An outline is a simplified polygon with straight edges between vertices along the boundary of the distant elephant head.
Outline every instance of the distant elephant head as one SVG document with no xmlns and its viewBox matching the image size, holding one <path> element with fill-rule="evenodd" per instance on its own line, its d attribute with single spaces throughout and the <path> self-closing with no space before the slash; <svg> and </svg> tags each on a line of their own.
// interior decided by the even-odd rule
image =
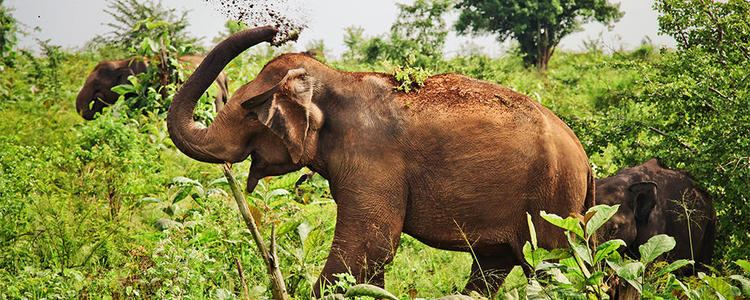
<svg viewBox="0 0 750 300">
<path fill-rule="evenodd" d="M 619 210 L 603 227 L 602 232 L 604 239 L 621 239 L 627 244 L 631 254 L 638 255 L 637 247 L 645 242 L 653 235 L 664 232 L 665 222 L 659 215 L 659 211 L 655 209 L 658 204 L 658 186 L 655 182 L 638 179 L 629 182 L 625 179 L 615 176 L 597 181 L 596 198 L 597 203 L 611 205 L 620 204 Z"/>
<path fill-rule="evenodd" d="M 114 104 L 120 96 L 111 90 L 115 86 L 127 83 L 130 75 L 141 73 L 146 71 L 146 64 L 142 61 L 133 59 L 127 60 L 105 61 L 100 62 L 88 76 L 84 85 L 79 92 L 76 101 L 76 108 L 78 113 L 86 120 L 91 120 L 107 106 Z"/>
</svg>

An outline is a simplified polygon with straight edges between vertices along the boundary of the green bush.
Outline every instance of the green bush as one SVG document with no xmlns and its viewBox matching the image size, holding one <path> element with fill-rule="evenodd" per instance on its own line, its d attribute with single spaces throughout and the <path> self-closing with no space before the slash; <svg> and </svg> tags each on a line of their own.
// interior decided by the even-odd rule
<svg viewBox="0 0 750 300">
<path fill-rule="evenodd" d="M 593 118 L 571 120 L 574 128 L 584 144 L 600 176 L 608 176 L 620 168 L 639 164 L 651 157 L 659 157 L 663 163 L 671 167 L 687 170 L 713 198 L 719 217 L 716 257 L 725 263 L 750 256 L 750 248 L 744 247 L 750 243 L 750 237 L 747 233 L 750 223 L 747 186 L 750 181 L 750 166 L 747 162 L 750 155 L 750 108 L 741 100 L 749 98 L 750 83 L 747 79 L 750 66 L 750 12 L 750 4 L 746 1 L 711 2 L 699 1 L 663 1 L 656 2 L 656 7 L 663 14 L 659 17 L 661 30 L 678 40 L 678 50 L 664 53 L 660 59 L 639 65 L 641 79 L 636 80 L 638 88 L 625 95 L 625 100 Z"/>
<path fill-rule="evenodd" d="M 12 11 L 3 4 L 4 0 L 0 0 L 0 63 L 7 65 L 12 66 L 16 53 L 14 48 L 17 44 L 18 24 L 17 22 L 11 13 Z M 0 72 L 4 69 L 0 64 Z"/>
</svg>

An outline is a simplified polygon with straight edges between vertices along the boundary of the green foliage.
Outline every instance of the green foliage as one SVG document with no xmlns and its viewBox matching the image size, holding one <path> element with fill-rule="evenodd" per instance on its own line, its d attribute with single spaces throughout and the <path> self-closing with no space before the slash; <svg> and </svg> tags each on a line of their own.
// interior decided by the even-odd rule
<svg viewBox="0 0 750 300">
<path fill-rule="evenodd" d="M 424 82 L 430 74 L 422 68 L 418 67 L 417 68 L 408 66 L 406 67 L 395 67 L 393 71 L 393 75 L 395 79 L 400 85 L 395 90 L 406 92 L 406 93 L 410 92 L 414 89 L 418 89 L 424 86 Z"/>
<path fill-rule="evenodd" d="M 187 12 L 179 12 L 175 9 L 164 7 L 161 3 L 150 0 L 108 0 L 108 8 L 104 11 L 112 20 L 106 24 L 112 31 L 106 35 L 97 37 L 97 41 L 102 44 L 115 45 L 121 48 L 129 50 L 142 48 L 141 44 L 145 41 L 144 37 L 148 37 L 152 40 L 158 42 L 162 39 L 170 40 L 174 45 L 195 45 L 196 39 L 188 36 L 186 29 L 188 25 Z M 198 49 L 188 49 L 193 52 Z M 157 26 L 148 24 L 157 24 Z"/>
<path fill-rule="evenodd" d="M 496 34 L 499 41 L 503 41 L 511 37 L 519 43 L 521 55 L 527 65 L 535 65 L 541 70 L 546 70 L 548 62 L 560 40 L 567 35 L 580 29 L 581 24 L 592 21 L 596 21 L 607 24 L 618 20 L 622 15 L 617 4 L 612 4 L 607 1 L 576 1 L 572 0 L 550 1 L 522 0 L 460 0 L 456 6 L 461 12 L 456 27 L 460 33 L 489 33 Z"/>
<path fill-rule="evenodd" d="M 15 58 L 16 53 L 14 48 L 17 43 L 18 27 L 18 23 L 12 15 L 10 9 L 3 4 L 4 0 L 0 0 L 0 63 L 7 65 L 12 65 Z M 2 71 L 1 67 L 0 71 Z"/>
<path fill-rule="evenodd" d="M 146 113 L 153 113 L 160 116 L 164 115 L 168 109 L 173 97 L 179 88 L 179 84 L 187 79 L 186 71 L 188 63 L 180 58 L 194 50 L 194 44 L 176 38 L 177 34 L 176 30 L 184 30 L 182 27 L 175 28 L 168 20 L 153 20 L 149 19 L 135 22 L 128 37 L 131 44 L 127 50 L 130 54 L 148 61 L 147 71 L 130 77 L 128 84 L 113 87 L 113 91 L 121 95 L 121 99 L 127 109 L 121 110 L 121 113 L 131 116 Z M 199 99 L 194 119 L 208 126 L 212 122 L 215 115 L 214 99 L 217 88 L 213 86 Z"/>
<path fill-rule="evenodd" d="M 565 231 L 568 238 L 568 248 L 549 251 L 539 247 L 536 243 L 536 231 L 529 215 L 530 242 L 526 242 L 523 253 L 525 260 L 533 271 L 527 280 L 519 265 L 506 277 L 502 292 L 506 297 L 515 299 L 520 297 L 548 299 L 568 298 L 587 299 L 608 299 L 614 289 L 619 289 L 618 285 L 613 285 L 612 278 L 619 278 L 636 290 L 643 297 L 649 299 L 679 299 L 683 296 L 692 299 L 702 299 L 716 295 L 730 299 L 741 295 L 741 289 L 731 284 L 737 281 L 743 289 L 748 279 L 742 275 L 735 275 L 724 277 L 700 273 L 698 287 L 692 288 L 671 273 L 694 262 L 686 260 L 678 260 L 668 264 L 654 261 L 660 256 L 672 250 L 676 246 L 674 238 L 664 235 L 653 236 L 644 244 L 639 247 L 640 261 L 619 255 L 618 249 L 627 245 L 621 240 L 609 240 L 596 245 L 593 241 L 597 229 L 611 218 L 617 210 L 618 206 L 598 205 L 589 209 L 584 216 L 563 218 L 555 215 L 542 212 L 542 218 Z M 744 264 L 744 260 L 737 263 Z"/>
<path fill-rule="evenodd" d="M 361 61 L 371 65 L 383 60 L 393 63 L 426 68 L 435 68 L 443 57 L 443 49 L 448 31 L 444 16 L 453 6 L 453 0 L 419 0 L 411 4 L 397 4 L 400 12 L 395 22 L 391 25 L 390 33 L 387 38 L 378 36 L 373 38 L 364 38 L 363 29 L 356 27 L 346 28 L 344 41 L 347 47 L 344 58 L 350 60 Z"/>
<path fill-rule="evenodd" d="M 181 82 L 187 79 L 187 63 L 180 58 L 201 50 L 196 44 L 196 39 L 189 37 L 186 28 L 188 24 L 185 11 L 180 14 L 174 9 L 167 9 L 158 2 L 130 0 L 111 0 L 106 11 L 113 21 L 107 24 L 113 31 L 106 35 L 95 38 L 93 44 L 104 44 L 104 49 L 142 60 L 147 62 L 147 71 L 130 77 L 130 83 L 114 87 L 113 91 L 121 95 L 121 99 L 125 104 L 120 113 L 133 116 L 145 113 L 152 113 L 161 116 L 166 112 Z M 206 125 L 210 124 L 214 117 L 215 110 L 213 97 L 217 91 L 212 87 L 198 102 L 195 116 L 196 120 Z M 229 30 L 241 30 L 241 26 L 228 23 Z M 115 46 L 115 50 L 106 48 Z"/>
<path fill-rule="evenodd" d="M 625 96 L 626 101 L 612 106 L 594 118 L 574 120 L 570 123 L 582 141 L 600 176 L 610 175 L 620 168 L 639 164 L 652 157 L 657 157 L 668 167 L 683 169 L 690 173 L 712 197 L 719 217 L 716 249 L 717 258 L 726 262 L 750 256 L 750 248 L 745 247 L 750 241 L 746 228 L 750 228 L 750 222 L 747 184 L 750 180 L 750 165 L 748 161 L 750 145 L 750 108 L 743 100 L 749 97 L 750 41 L 750 4 L 746 1 L 657 1 L 656 8 L 661 12 L 660 21 L 661 30 L 678 40 L 678 50 L 664 53 L 660 59 L 638 66 L 642 75 L 637 81 L 637 89 Z"/>
</svg>

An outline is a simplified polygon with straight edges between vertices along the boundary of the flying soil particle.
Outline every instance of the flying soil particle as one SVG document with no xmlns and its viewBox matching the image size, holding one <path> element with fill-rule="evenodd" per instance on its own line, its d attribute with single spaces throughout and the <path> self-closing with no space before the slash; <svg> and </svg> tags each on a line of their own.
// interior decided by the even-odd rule
<svg viewBox="0 0 750 300">
<path fill-rule="evenodd" d="M 308 20 L 307 13 L 303 8 L 301 0 L 202 0 L 210 4 L 221 13 L 230 19 L 240 21 L 251 27 L 273 26 L 280 31 L 274 39 L 274 44 L 278 45 L 291 40 L 295 40 L 300 32 L 307 27 Z"/>
</svg>

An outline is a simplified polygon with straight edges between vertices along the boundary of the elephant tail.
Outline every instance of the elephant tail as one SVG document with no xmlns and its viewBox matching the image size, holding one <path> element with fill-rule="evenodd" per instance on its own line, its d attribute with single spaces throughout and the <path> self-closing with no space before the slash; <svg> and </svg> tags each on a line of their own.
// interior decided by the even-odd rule
<svg viewBox="0 0 750 300">
<path fill-rule="evenodd" d="M 716 221 L 715 212 L 712 211 L 712 215 L 708 221 L 705 225 L 702 241 L 701 249 L 699 255 L 695 258 L 697 263 L 701 263 L 700 270 L 705 270 L 705 266 L 710 265 L 714 250 L 715 245 L 716 233 Z"/>
<path fill-rule="evenodd" d="M 584 212 L 583 212 L 585 215 L 585 211 L 594 206 L 595 206 L 595 179 L 593 175 L 593 171 L 589 167 L 588 174 L 588 178 L 587 189 L 585 198 L 584 203 Z"/>
</svg>

